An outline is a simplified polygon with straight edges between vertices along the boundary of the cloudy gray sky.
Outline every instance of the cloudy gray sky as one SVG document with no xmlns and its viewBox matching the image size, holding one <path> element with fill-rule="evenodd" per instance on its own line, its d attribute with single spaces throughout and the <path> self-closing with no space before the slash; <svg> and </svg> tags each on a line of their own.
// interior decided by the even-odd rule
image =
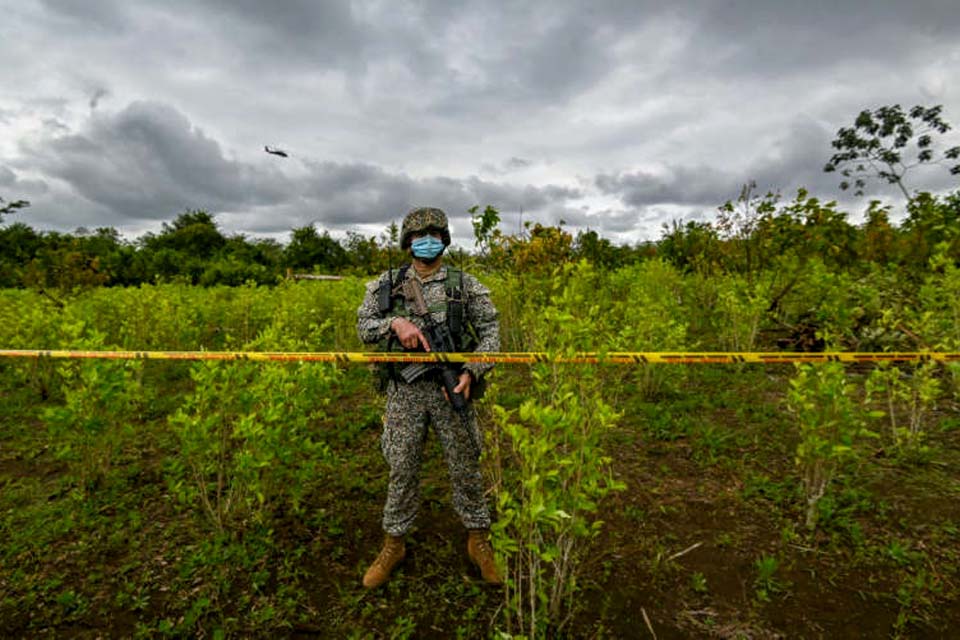
<svg viewBox="0 0 960 640">
<path fill-rule="evenodd" d="M 839 191 L 836 176 L 822 172 L 834 133 L 864 108 L 943 104 L 945 118 L 960 127 L 960 11 L 955 0 L 826 2 L 732 1 L 506 2 L 462 0 L 328 2 L 301 0 L 0 0 L 0 198 L 30 200 L 33 206 L 11 217 L 43 229 L 114 226 L 130 237 L 154 229 L 188 208 L 211 211 L 226 231 L 283 238 L 292 227 L 313 223 L 338 237 L 349 230 L 376 235 L 414 205 L 442 206 L 451 216 L 456 240 L 469 245 L 468 206 L 492 204 L 502 211 L 505 231 L 515 231 L 520 220 L 592 228 L 617 241 L 655 239 L 668 219 L 708 219 L 749 180 L 792 197 L 801 185 L 824 199 L 838 199 L 855 220 L 866 204 Z M 938 166 L 908 176 L 910 188 L 951 189 L 959 184 Z M 892 189 L 876 185 L 870 194 L 898 202 Z M 286 159 L 264 153 L 264 144 L 280 146 L 291 155 Z"/>
</svg>

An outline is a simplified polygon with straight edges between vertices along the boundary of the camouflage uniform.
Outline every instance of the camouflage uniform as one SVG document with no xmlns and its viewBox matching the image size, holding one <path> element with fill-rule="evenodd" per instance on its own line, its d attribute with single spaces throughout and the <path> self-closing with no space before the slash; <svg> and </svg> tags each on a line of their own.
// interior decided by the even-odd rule
<svg viewBox="0 0 960 640">
<path fill-rule="evenodd" d="M 441 444 L 452 484 L 454 508 L 468 529 L 488 529 L 490 522 L 479 466 L 479 454 L 474 443 L 482 443 L 473 406 L 468 406 L 468 424 L 475 437 L 466 432 L 460 418 L 446 399 L 439 379 L 428 375 L 411 383 L 395 380 L 389 381 L 381 445 L 382 452 L 390 470 L 388 493 L 383 515 L 383 528 L 388 535 L 401 536 L 411 527 L 420 504 L 419 480 L 428 424 L 432 423 Z M 463 273 L 465 319 L 473 326 L 479 340 L 475 351 L 500 351 L 498 314 L 490 299 L 490 291 L 469 274 Z M 377 296 L 379 286 L 390 276 L 383 274 L 379 279 L 368 283 L 364 300 L 358 311 L 358 333 L 363 342 L 372 344 L 383 340 L 391 333 L 390 324 L 394 317 L 390 311 L 385 318 L 379 311 Z M 441 265 L 437 272 L 421 280 L 427 306 L 445 308 L 447 267 Z M 484 363 L 468 363 L 464 366 L 477 380 L 494 365 Z M 445 323 L 446 311 L 432 311 L 431 316 L 437 323 Z M 405 278 L 421 279 L 412 266 L 406 272 Z M 410 316 L 410 320 L 422 330 L 425 324 L 420 317 Z"/>
</svg>

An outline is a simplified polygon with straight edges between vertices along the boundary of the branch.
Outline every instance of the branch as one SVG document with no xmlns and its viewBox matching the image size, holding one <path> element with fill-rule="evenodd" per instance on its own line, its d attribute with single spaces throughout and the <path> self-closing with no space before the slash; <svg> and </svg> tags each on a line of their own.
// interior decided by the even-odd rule
<svg viewBox="0 0 960 640">
<path fill-rule="evenodd" d="M 20 209 L 30 206 L 30 202 L 25 200 L 16 200 L 0 208 L 0 222 L 2 222 L 2 215 L 13 213 Z M 0 197 L 0 203 L 4 203 L 4 199 Z"/>
</svg>

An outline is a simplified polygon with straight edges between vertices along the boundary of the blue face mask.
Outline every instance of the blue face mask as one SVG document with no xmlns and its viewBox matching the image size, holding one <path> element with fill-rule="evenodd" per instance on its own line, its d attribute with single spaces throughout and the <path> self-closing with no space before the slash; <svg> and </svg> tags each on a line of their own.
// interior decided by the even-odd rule
<svg viewBox="0 0 960 640">
<path fill-rule="evenodd" d="M 411 244 L 412 252 L 415 257 L 427 260 L 431 260 L 439 256 L 443 251 L 445 247 L 442 241 L 432 236 L 425 236 L 414 240 Z"/>
</svg>

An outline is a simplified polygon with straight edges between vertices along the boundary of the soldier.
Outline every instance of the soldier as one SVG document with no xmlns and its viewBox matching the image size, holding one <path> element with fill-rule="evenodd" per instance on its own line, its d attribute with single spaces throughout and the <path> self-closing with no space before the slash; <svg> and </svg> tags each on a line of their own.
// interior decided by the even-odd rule
<svg viewBox="0 0 960 640">
<path fill-rule="evenodd" d="M 489 538 L 490 521 L 479 465 L 480 435 L 472 405 L 462 412 L 455 411 L 436 371 L 419 364 L 382 366 L 387 401 L 380 447 L 390 470 L 388 492 L 381 522 L 386 535 L 382 551 L 363 576 L 363 585 L 369 589 L 382 585 L 405 555 L 404 536 L 412 525 L 420 504 L 419 486 L 421 465 L 428 424 L 432 424 L 443 450 L 453 491 L 453 506 L 468 531 L 468 555 L 487 583 L 501 584 Z M 448 329 L 458 351 L 498 351 L 500 347 L 498 314 L 490 299 L 490 292 L 473 277 L 443 263 L 442 256 L 451 239 L 446 215 L 438 208 L 411 209 L 402 222 L 400 246 L 411 253 L 411 264 L 389 271 L 368 284 L 364 300 L 358 310 L 358 332 L 363 343 L 379 343 L 382 350 L 430 351 L 430 346 L 424 332 L 430 324 Z M 467 362 L 458 373 L 454 390 L 468 399 L 482 391 L 484 375 L 493 365 Z"/>
</svg>

